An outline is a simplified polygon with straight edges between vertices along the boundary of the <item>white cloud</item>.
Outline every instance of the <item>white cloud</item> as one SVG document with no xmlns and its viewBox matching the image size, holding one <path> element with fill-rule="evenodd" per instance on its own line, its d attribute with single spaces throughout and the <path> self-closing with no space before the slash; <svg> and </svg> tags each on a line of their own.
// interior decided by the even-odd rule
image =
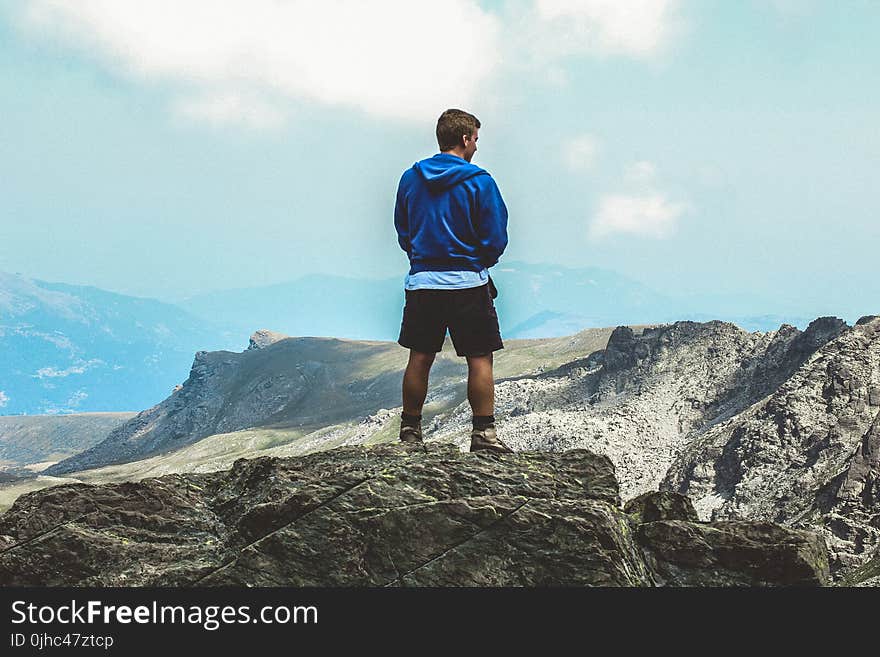
<svg viewBox="0 0 880 657">
<path fill-rule="evenodd" d="M 261 0 L 215 2 L 210 0 L 115 0 L 32 0 L 24 7 L 23 24 L 30 30 L 81 49 L 121 73 L 141 80 L 169 84 L 180 96 L 173 106 L 177 113 L 219 122 L 236 121 L 258 128 L 277 123 L 286 113 L 286 105 L 304 100 L 358 108 L 372 115 L 410 119 L 435 118 L 439 111 L 449 106 L 473 106 L 480 87 L 499 63 L 499 18 L 480 8 L 476 0 L 447 0 L 442 3 L 395 0 L 322 2 Z"/>
<path fill-rule="evenodd" d="M 572 56 L 618 56 L 649 59 L 663 53 L 681 31 L 680 0 L 524 0 L 507 4 L 494 12 L 481 7 L 478 0 L 447 0 L 443 3 L 406 0 L 339 0 L 320 2 L 305 0 L 149 0 L 25 0 L 20 6 L 20 25 L 34 34 L 80 50 L 118 74 L 165 87 L 172 92 L 171 110 L 180 117 L 217 124 L 235 123 L 259 130 L 282 126 L 292 107 L 304 101 L 359 109 L 374 116 L 423 121 L 435 118 L 445 107 L 477 107 L 492 100 L 491 92 L 483 90 L 500 70 L 538 63 L 548 84 L 564 87 L 569 77 L 559 61 Z"/>
<path fill-rule="evenodd" d="M 655 193 L 638 196 L 607 195 L 600 199 L 598 210 L 589 228 L 589 237 L 600 238 L 613 233 L 621 233 L 639 236 L 659 238 L 667 237 L 675 230 L 678 219 L 687 207 L 683 204 L 670 201 L 664 194 Z"/>
<path fill-rule="evenodd" d="M 534 6 L 534 19 L 532 23 L 537 29 L 535 45 L 547 56 L 563 56 L 587 53 L 601 55 L 620 55 L 644 58 L 663 52 L 681 29 L 680 0 L 537 0 Z"/>
<path fill-rule="evenodd" d="M 7 394 L 3 391 L 0 391 L 0 407 L 4 407 L 8 404 L 9 398 Z"/>
<path fill-rule="evenodd" d="M 42 414 L 53 415 L 69 414 L 78 412 L 80 410 L 77 408 L 89 395 L 83 390 L 78 390 L 65 402 L 61 405 L 57 405 L 50 403 L 46 403 L 39 409 Z"/>
<path fill-rule="evenodd" d="M 46 378 L 51 378 L 66 377 L 73 374 L 82 374 L 89 369 L 104 362 L 99 359 L 91 359 L 91 360 L 74 365 L 62 370 L 60 370 L 53 366 L 44 367 L 39 369 L 32 377 L 41 379 Z"/>
<path fill-rule="evenodd" d="M 80 374 L 85 371 L 85 367 L 70 367 L 64 370 L 60 370 L 52 366 L 47 366 L 39 369 L 33 377 L 36 378 L 48 378 L 65 377 L 74 374 Z"/>
<path fill-rule="evenodd" d="M 78 390 L 67 400 L 67 404 L 70 408 L 74 408 L 80 405 L 81 402 L 85 400 L 88 396 L 86 392 L 82 390 Z"/>
<path fill-rule="evenodd" d="M 590 135 L 584 134 L 574 138 L 563 145 L 562 151 L 563 161 L 570 170 L 575 171 L 583 171 L 588 170 L 594 166 L 599 149 L 597 139 Z"/>
</svg>

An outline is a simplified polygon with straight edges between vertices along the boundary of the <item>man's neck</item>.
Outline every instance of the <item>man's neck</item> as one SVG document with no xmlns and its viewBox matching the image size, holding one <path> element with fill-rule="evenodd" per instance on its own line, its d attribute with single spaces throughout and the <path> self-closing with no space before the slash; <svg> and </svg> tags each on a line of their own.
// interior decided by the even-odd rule
<svg viewBox="0 0 880 657">
<path fill-rule="evenodd" d="M 464 151 L 457 149 L 452 149 L 445 151 L 440 151 L 444 154 L 454 155 L 455 156 L 466 161 L 464 155 Z"/>
</svg>

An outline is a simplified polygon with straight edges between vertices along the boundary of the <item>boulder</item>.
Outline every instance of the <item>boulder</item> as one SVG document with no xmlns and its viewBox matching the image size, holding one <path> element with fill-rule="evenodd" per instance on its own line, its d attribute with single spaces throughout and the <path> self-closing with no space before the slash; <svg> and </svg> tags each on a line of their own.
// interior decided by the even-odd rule
<svg viewBox="0 0 880 657">
<path fill-rule="evenodd" d="M 371 447 L 344 447 L 296 458 L 239 459 L 229 471 L 167 476 L 134 483 L 59 486 L 23 495 L 0 520 L 0 586 L 599 586 L 824 584 L 828 573 L 821 537 L 767 523 L 699 523 L 666 518 L 693 518 L 688 499 L 664 492 L 641 497 L 623 512 L 613 466 L 609 458 L 581 449 L 555 453 L 527 452 L 505 455 L 465 453 L 446 443 L 417 445 L 388 444 Z"/>
</svg>

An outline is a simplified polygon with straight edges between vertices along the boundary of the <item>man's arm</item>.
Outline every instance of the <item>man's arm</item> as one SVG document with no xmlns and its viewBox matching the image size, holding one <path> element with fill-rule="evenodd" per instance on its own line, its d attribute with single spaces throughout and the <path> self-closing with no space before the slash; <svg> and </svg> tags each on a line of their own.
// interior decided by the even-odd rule
<svg viewBox="0 0 880 657">
<path fill-rule="evenodd" d="M 398 237 L 398 242 L 401 248 L 409 255 L 410 251 L 409 224 L 405 195 L 403 191 L 403 180 L 402 178 L 398 187 L 394 212 L 394 222 Z"/>
<path fill-rule="evenodd" d="M 495 181 L 489 176 L 483 176 L 488 182 L 481 181 L 479 192 L 479 215 L 477 223 L 477 233 L 481 249 L 481 262 L 487 268 L 495 265 L 506 248 L 508 243 L 507 227 L 508 219 L 508 211 Z"/>
</svg>

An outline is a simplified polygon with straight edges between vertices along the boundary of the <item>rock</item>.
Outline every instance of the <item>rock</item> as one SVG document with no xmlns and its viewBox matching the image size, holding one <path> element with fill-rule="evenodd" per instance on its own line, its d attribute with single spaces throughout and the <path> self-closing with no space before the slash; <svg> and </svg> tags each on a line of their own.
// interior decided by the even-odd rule
<svg viewBox="0 0 880 657">
<path fill-rule="evenodd" d="M 708 524 L 673 520 L 643 523 L 636 529 L 636 539 L 645 551 L 649 566 L 659 584 L 669 586 L 808 586 L 825 585 L 830 579 L 825 541 L 815 533 L 791 529 L 770 523 L 731 521 Z"/>
<path fill-rule="evenodd" d="M 831 573 L 838 580 L 871 557 L 880 545 L 880 409 L 874 402 L 877 383 L 880 378 L 880 317 L 873 317 L 843 332 L 820 347 L 776 390 L 747 411 L 707 429 L 680 453 L 660 487 L 688 495 L 703 518 L 766 520 L 820 531 L 829 545 Z M 836 333 L 841 327 L 834 318 L 821 318 L 810 324 L 812 337 L 803 343 L 810 345 Z"/>
<path fill-rule="evenodd" d="M 239 459 L 229 471 L 201 474 L 171 475 L 135 483 L 61 486 L 23 495 L 0 520 L 0 586 L 630 586 L 724 584 L 823 584 L 820 538 L 774 525 L 743 522 L 712 525 L 674 521 L 639 523 L 620 509 L 618 486 L 610 459 L 585 450 L 504 455 L 462 453 L 451 445 L 346 447 L 295 458 Z M 688 504 L 672 495 L 654 495 L 679 511 Z"/>
<path fill-rule="evenodd" d="M 249 340 L 248 350 L 258 349 L 262 349 L 288 337 L 287 335 L 266 329 L 260 329 L 253 333 Z"/>
<path fill-rule="evenodd" d="M 860 567 L 852 571 L 840 584 L 846 586 L 871 587 L 880 587 L 880 552 L 870 560 L 861 565 Z"/>
<path fill-rule="evenodd" d="M 686 496 L 669 491 L 652 491 L 639 496 L 627 502 L 624 508 L 624 512 L 633 516 L 638 523 L 651 522 L 663 520 L 680 520 L 697 522 L 699 518 L 690 500 Z"/>
<path fill-rule="evenodd" d="M 505 442 L 517 450 L 561 450 L 583 448 L 607 455 L 614 462 L 623 497 L 628 499 L 659 488 L 674 461 L 712 427 L 748 411 L 784 383 L 828 341 L 849 329 L 838 318 L 817 318 L 804 332 L 785 324 L 776 332 L 750 333 L 729 322 L 681 322 L 638 330 L 623 325 L 613 329 L 604 351 L 597 351 L 536 376 L 510 377 L 498 382 L 495 389 L 495 415 Z M 451 441 L 466 449 L 466 431 L 470 424 L 471 408 L 465 399 L 456 408 L 436 416 L 426 434 L 428 440 Z"/>
</svg>

